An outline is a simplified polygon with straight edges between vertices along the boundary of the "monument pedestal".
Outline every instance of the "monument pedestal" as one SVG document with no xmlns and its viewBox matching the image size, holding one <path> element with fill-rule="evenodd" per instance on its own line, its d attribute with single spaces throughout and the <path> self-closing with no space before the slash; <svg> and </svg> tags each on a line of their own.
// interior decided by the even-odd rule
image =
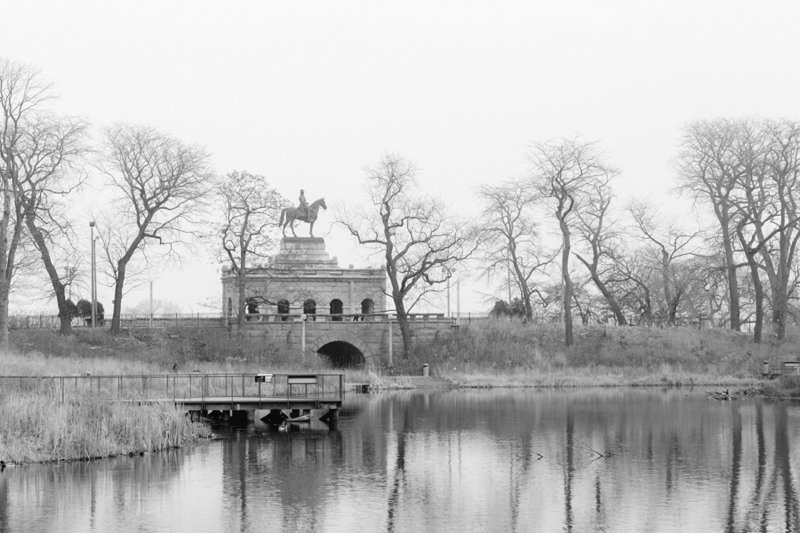
<svg viewBox="0 0 800 533">
<path fill-rule="evenodd" d="M 325 248 L 325 242 L 323 238 L 307 237 L 285 237 L 281 239 L 279 253 L 273 258 L 272 267 L 278 269 L 315 269 L 338 268 L 338 262 L 336 258 L 331 258 Z"/>
</svg>

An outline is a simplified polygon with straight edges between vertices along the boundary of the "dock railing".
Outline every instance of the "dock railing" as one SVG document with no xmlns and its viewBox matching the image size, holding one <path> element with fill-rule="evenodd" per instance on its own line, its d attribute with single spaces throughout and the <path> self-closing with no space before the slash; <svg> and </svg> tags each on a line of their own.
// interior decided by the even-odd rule
<svg viewBox="0 0 800 533">
<path fill-rule="evenodd" d="M 261 399 L 268 400 L 301 398 L 323 402 L 341 402 L 344 394 L 344 374 L 307 374 L 207 373 L 175 373 L 171 374 L 139 375 L 83 375 L 61 376 L 0 376 L 0 394 L 23 392 L 41 394 L 63 403 L 89 398 L 126 401 L 169 401 L 178 402 L 190 399 L 224 398 L 237 399 Z M 296 384 L 299 380 L 303 385 L 301 394 Z"/>
</svg>

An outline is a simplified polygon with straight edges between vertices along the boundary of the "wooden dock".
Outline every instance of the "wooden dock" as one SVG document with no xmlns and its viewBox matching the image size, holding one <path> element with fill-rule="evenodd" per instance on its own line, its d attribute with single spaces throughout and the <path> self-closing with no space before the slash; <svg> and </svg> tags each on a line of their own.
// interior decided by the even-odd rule
<svg viewBox="0 0 800 533">
<path fill-rule="evenodd" d="M 800 361 L 796 360 L 772 360 L 774 361 L 765 360 L 762 364 L 762 376 L 769 378 L 773 378 L 784 375 L 800 375 Z"/>
<path fill-rule="evenodd" d="M 314 409 L 326 409 L 334 420 L 344 398 L 344 374 L 192 373 L 154 375 L 108 375 L 94 376 L 89 374 L 69 376 L 0 376 L 0 386 L 7 390 L 31 391 L 46 395 L 62 403 L 88 398 L 135 403 L 155 402 L 170 403 L 188 412 L 204 414 L 213 411 L 236 412 L 262 410 L 279 410 L 306 411 Z"/>
</svg>

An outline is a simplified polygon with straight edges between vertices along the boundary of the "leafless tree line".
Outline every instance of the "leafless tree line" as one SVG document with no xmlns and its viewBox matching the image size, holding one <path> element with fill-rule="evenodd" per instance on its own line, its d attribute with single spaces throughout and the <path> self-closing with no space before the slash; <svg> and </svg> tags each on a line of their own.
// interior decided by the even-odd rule
<svg viewBox="0 0 800 533">
<path fill-rule="evenodd" d="M 681 321 L 700 318 L 723 323 L 739 332 L 744 319 L 753 324 L 754 343 L 762 341 L 765 309 L 769 310 L 775 338 L 784 339 L 788 317 L 793 313 L 798 281 L 797 251 L 800 217 L 797 206 L 800 169 L 800 123 L 787 120 L 718 120 L 689 123 L 682 132 L 677 163 L 680 191 L 691 199 L 699 215 L 697 223 L 671 220 L 640 200 L 619 205 L 611 186 L 618 172 L 603 159 L 595 144 L 572 139 L 533 144 L 530 153 L 530 175 L 479 191 L 484 203 L 487 273 L 509 276 L 522 316 L 533 318 L 535 307 L 565 321 L 566 343 L 572 344 L 572 311 L 578 310 L 585 321 L 590 315 L 622 325 L 629 322 L 673 325 Z M 555 225 L 559 244 L 545 232 L 548 225 Z M 583 269 L 569 263 L 573 256 Z"/>
<path fill-rule="evenodd" d="M 786 120 L 719 120 L 687 124 L 682 133 L 676 167 L 682 190 L 708 218 L 697 224 L 676 221 L 639 200 L 621 205 L 613 190 L 619 172 L 592 143 L 566 138 L 531 145 L 528 175 L 479 189 L 483 207 L 480 220 L 459 220 L 416 187 L 416 166 L 398 155 L 386 155 L 366 173 L 367 203 L 344 211 L 339 221 L 354 238 L 380 255 L 388 276 L 387 294 L 393 301 L 408 355 L 412 338 L 406 315 L 431 292 L 441 290 L 461 261 L 481 258 L 488 276 L 500 279 L 515 296 L 504 307 L 530 319 L 540 316 L 564 320 L 566 345 L 573 344 L 573 312 L 583 321 L 672 325 L 701 316 L 739 330 L 744 320 L 754 323 L 754 342 L 761 342 L 765 312 L 769 312 L 776 338 L 784 339 L 800 271 L 795 260 L 800 220 L 797 205 L 800 141 L 800 124 Z M 236 278 L 240 295 L 237 316 L 244 320 L 249 260 L 271 252 L 277 238 L 269 224 L 286 202 L 264 177 L 240 171 L 219 177 L 212 172 L 207 152 L 147 126 L 120 124 L 102 129 L 102 141 L 93 145 L 86 122 L 54 112 L 52 89 L 31 66 L 0 59 L 0 177 L 4 199 L 0 220 L 0 350 L 8 345 L 8 307 L 14 273 L 37 262 L 47 275 L 58 306 L 62 333 L 68 333 L 71 325 L 65 289 L 79 262 L 70 200 L 81 187 L 102 188 L 109 200 L 96 214 L 102 261 L 114 287 L 112 332 L 119 332 L 122 300 L 133 279 L 155 261 L 177 257 L 199 236 L 209 236 Z M 223 215 L 210 233 L 209 211 L 212 206 Z M 63 272 L 57 265 L 72 265 Z"/>
<path fill-rule="evenodd" d="M 96 224 L 100 261 L 114 288 L 112 334 L 120 331 L 122 300 L 132 281 L 155 262 L 175 258 L 208 230 L 210 203 L 225 204 L 229 217 L 213 230 L 215 240 L 221 235 L 224 248 L 233 262 L 236 256 L 241 266 L 253 238 L 239 235 L 251 228 L 257 234 L 264 206 L 254 206 L 252 202 L 275 202 L 274 189 L 269 188 L 253 201 L 248 197 L 257 178 L 245 173 L 218 179 L 211 170 L 208 153 L 200 147 L 185 143 L 146 125 L 118 124 L 103 129 L 100 143 L 91 143 L 88 124 L 77 118 L 58 114 L 53 107 L 53 90 L 34 67 L 0 57 L 0 179 L 3 193 L 0 217 L 0 352 L 8 350 L 8 311 L 14 276 L 20 269 L 33 269 L 36 255 L 49 280 L 58 306 L 61 333 L 70 333 L 72 316 L 64 288 L 70 283 L 79 263 L 87 266 L 76 244 L 76 219 L 98 220 Z M 80 189 L 104 190 L 105 205 L 77 214 L 71 201 Z M 242 219 L 241 209 L 253 211 Z"/>
</svg>

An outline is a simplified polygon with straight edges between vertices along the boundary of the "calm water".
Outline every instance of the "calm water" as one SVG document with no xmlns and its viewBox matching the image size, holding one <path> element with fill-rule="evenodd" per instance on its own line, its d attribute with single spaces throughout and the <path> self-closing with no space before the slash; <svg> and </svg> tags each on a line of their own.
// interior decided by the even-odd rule
<svg viewBox="0 0 800 533">
<path fill-rule="evenodd" d="M 220 429 L 220 439 L 188 450 L 88 463 L 10 468 L 0 475 L 0 531 L 362 531 L 631 531 L 800 531 L 798 508 L 800 465 L 800 406 L 751 400 L 723 403 L 705 399 L 703 392 L 619 390 L 575 391 L 456 391 L 349 397 L 337 430 L 276 432 L 264 428 Z"/>
</svg>

